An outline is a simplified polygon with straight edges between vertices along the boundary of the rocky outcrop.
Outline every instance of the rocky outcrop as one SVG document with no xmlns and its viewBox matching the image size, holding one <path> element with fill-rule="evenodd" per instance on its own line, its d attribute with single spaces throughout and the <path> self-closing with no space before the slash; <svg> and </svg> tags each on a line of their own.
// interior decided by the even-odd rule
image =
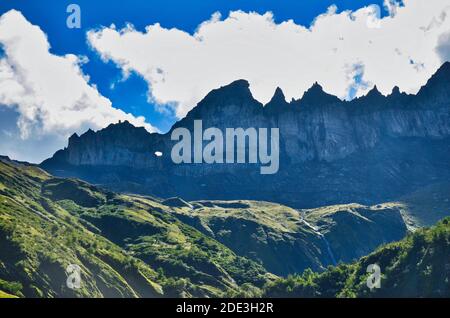
<svg viewBox="0 0 450 318">
<path fill-rule="evenodd" d="M 159 135 L 155 134 L 150 134 L 142 127 L 138 128 L 125 121 L 117 124 L 108 126 L 107 128 L 96 133 L 91 130 L 80 136 L 75 134 L 70 137 L 67 150 L 63 154 L 63 160 L 72 165 L 78 166 L 87 165 L 91 166 L 100 165 L 104 165 L 127 166 L 139 169 L 146 169 L 158 166 L 154 152 L 152 157 L 148 152 L 158 145 Z"/>
<path fill-rule="evenodd" d="M 450 153 L 450 63 L 445 63 L 420 91 L 417 95 L 408 95 L 395 88 L 389 96 L 383 96 L 375 87 L 367 95 L 352 101 L 343 101 L 324 92 L 319 84 L 314 84 L 301 99 L 287 102 L 281 89 L 277 89 L 271 101 L 265 107 L 253 98 L 246 81 L 240 80 L 210 92 L 200 103 L 172 128 L 185 127 L 192 130 L 194 119 L 203 120 L 203 130 L 209 127 L 226 128 L 231 127 L 280 128 L 280 170 L 276 175 L 264 176 L 259 174 L 259 166 L 246 164 L 174 164 L 169 156 L 174 142 L 170 140 L 170 134 L 151 134 L 126 122 L 113 125 L 97 132 L 89 131 L 80 136 L 75 135 L 70 138 L 68 147 L 44 162 L 41 166 L 59 176 L 75 176 L 121 191 L 130 191 L 166 197 L 177 196 L 187 199 L 264 199 L 301 207 L 354 202 L 370 204 L 389 200 L 427 185 L 450 179 L 450 166 L 446 163 Z M 157 156 L 154 152 L 161 152 L 163 156 Z"/>
</svg>

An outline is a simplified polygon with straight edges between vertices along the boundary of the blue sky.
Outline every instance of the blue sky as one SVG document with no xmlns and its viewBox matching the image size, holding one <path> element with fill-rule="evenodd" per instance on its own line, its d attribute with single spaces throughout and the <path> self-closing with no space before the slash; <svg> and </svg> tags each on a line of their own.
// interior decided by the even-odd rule
<svg viewBox="0 0 450 318">
<path fill-rule="evenodd" d="M 38 1 L 22 0 L 0 2 L 0 14 L 12 9 L 20 10 L 29 22 L 38 26 L 47 34 L 51 47 L 51 52 L 58 55 L 70 53 L 78 55 L 84 55 L 89 58 L 89 62 L 83 65 L 83 70 L 97 87 L 101 94 L 109 98 L 115 107 L 118 107 L 137 116 L 145 116 L 148 122 L 163 131 L 167 131 L 176 119 L 172 113 L 156 111 L 154 105 L 148 102 L 147 97 L 148 86 L 141 76 L 133 74 L 125 81 L 121 81 L 121 70 L 112 62 L 105 63 L 101 60 L 96 52 L 89 48 L 86 38 L 86 31 L 113 24 L 119 28 L 124 27 L 126 23 L 132 23 L 137 30 L 143 31 L 145 26 L 159 22 L 164 28 L 176 28 L 193 34 L 200 23 L 209 19 L 214 12 L 220 12 L 225 17 L 230 11 L 241 10 L 248 12 L 253 11 L 263 14 L 268 11 L 274 12 L 276 23 L 292 19 L 298 24 L 308 26 L 317 15 L 325 12 L 330 5 L 337 4 L 338 11 L 347 10 L 355 10 L 369 4 L 377 4 L 383 7 L 383 1 L 367 0 L 248 0 L 241 1 L 235 0 L 185 0 L 143 1 L 137 0 L 117 1 L 87 1 L 42 0 Z M 81 6 L 82 29 L 70 29 L 66 27 L 66 8 L 70 3 L 75 3 Z M 114 89 L 110 86 L 115 82 Z M 381 12 L 385 15 L 386 11 Z"/>
</svg>

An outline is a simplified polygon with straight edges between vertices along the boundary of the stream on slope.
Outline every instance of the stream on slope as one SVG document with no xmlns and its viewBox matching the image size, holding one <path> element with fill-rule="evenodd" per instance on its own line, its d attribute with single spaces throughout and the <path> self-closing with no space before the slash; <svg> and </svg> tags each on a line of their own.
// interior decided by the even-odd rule
<svg viewBox="0 0 450 318">
<path fill-rule="evenodd" d="M 328 256 L 329 256 L 332 262 L 332 265 L 336 266 L 337 264 L 334 254 L 329 243 L 324 234 L 321 233 L 318 228 L 312 225 L 306 221 L 305 216 L 305 212 L 303 211 L 300 212 L 301 217 L 301 221 L 308 227 L 313 230 L 315 234 L 319 236 L 320 238 L 324 243 L 327 249 Z"/>
</svg>

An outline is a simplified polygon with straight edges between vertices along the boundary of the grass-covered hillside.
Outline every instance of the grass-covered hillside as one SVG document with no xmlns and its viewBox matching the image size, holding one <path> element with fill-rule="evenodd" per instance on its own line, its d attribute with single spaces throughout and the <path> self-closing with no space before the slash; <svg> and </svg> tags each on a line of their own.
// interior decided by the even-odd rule
<svg viewBox="0 0 450 318">
<path fill-rule="evenodd" d="M 0 297 L 18 296 L 23 297 L 151 297 L 174 296 L 218 296 L 238 289 L 241 284 L 245 283 L 260 287 L 273 277 L 259 264 L 236 254 L 225 246 L 178 220 L 165 211 L 164 206 L 150 200 L 118 195 L 104 191 L 77 180 L 54 178 L 36 167 L 3 159 L 0 163 Z M 66 287 L 67 275 L 65 271 L 69 263 L 81 266 L 82 288 L 75 290 Z"/>
<path fill-rule="evenodd" d="M 302 275 L 292 276 L 269 283 L 265 288 L 264 296 L 269 297 L 450 297 L 450 218 L 446 218 L 433 227 L 425 229 L 420 229 L 409 235 L 404 239 L 398 242 L 385 245 L 369 255 L 352 264 L 341 264 L 336 267 L 331 267 L 323 273 L 314 273 L 308 269 Z M 371 264 L 376 264 L 381 268 L 381 287 L 369 289 L 367 285 L 367 280 L 370 274 L 366 268 Z"/>
<path fill-rule="evenodd" d="M 113 193 L 76 179 L 55 178 L 35 166 L 0 158 L 0 297 L 199 297 L 280 295 L 333 297 L 338 296 L 365 296 L 361 280 L 365 274 L 365 259 L 350 265 L 340 265 L 325 272 L 327 267 L 342 262 L 350 263 L 372 252 L 381 245 L 402 239 L 406 234 L 405 213 L 413 210 L 418 213 L 420 205 L 392 203 L 369 206 L 354 204 L 330 206 L 307 210 L 296 210 L 279 204 L 257 201 L 203 201 L 187 202 L 179 198 L 163 199 Z M 405 270 L 415 274 L 414 269 L 401 256 L 394 253 L 400 245 L 405 252 L 411 238 L 384 248 L 368 257 L 369 260 L 382 251 L 394 251 L 380 258 L 386 262 L 386 276 L 391 270 L 406 284 L 408 276 L 398 276 Z M 67 287 L 67 268 L 71 263 L 81 268 L 81 288 L 73 290 Z M 434 258 L 428 258 L 431 252 L 426 252 L 421 263 L 427 273 L 434 273 Z M 435 243 L 428 236 L 423 245 Z M 437 281 L 432 281 L 431 289 L 440 286 Z M 302 276 L 286 276 L 303 272 L 309 268 Z M 415 293 L 412 287 L 405 292 Z"/>
<path fill-rule="evenodd" d="M 16 298 L 18 297 L 4 292 L 2 291 L 0 291 L 0 298 Z"/>
<path fill-rule="evenodd" d="M 329 265 L 333 265 L 341 261 L 348 262 L 370 253 L 380 245 L 402 239 L 406 234 L 407 230 L 399 210 L 393 207 L 379 206 L 371 207 L 353 204 L 332 206 L 300 211 L 278 204 L 260 201 L 197 201 L 173 207 L 174 214 L 182 221 L 195 227 L 238 253 L 263 264 L 271 272 L 283 276 L 294 273 L 301 273 L 307 268 L 317 271 L 322 271 Z"/>
</svg>

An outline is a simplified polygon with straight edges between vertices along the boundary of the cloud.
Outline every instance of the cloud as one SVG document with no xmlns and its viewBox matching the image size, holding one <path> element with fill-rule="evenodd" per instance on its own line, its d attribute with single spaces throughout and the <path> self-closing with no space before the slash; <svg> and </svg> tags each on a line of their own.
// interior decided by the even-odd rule
<svg viewBox="0 0 450 318">
<path fill-rule="evenodd" d="M 439 55 L 440 56 L 442 61 L 450 61 L 450 31 L 441 35 L 440 36 L 438 40 L 438 44 L 436 50 Z"/>
<path fill-rule="evenodd" d="M 127 74 L 132 71 L 140 74 L 148 83 L 150 98 L 162 104 L 172 104 L 180 118 L 212 89 L 241 78 L 248 79 L 254 97 L 263 102 L 267 102 L 278 85 L 283 89 L 287 98 L 298 98 L 317 80 L 325 89 L 341 98 L 364 95 L 371 87 L 366 83 L 376 84 L 383 94 L 388 94 L 396 84 L 401 90 L 411 93 L 415 93 L 437 69 L 443 60 L 436 50 L 439 37 L 450 28 L 450 10 L 448 0 L 404 0 L 401 6 L 396 1 L 386 0 L 384 5 L 389 11 L 389 15 L 380 19 L 378 10 L 372 6 L 353 11 L 338 12 L 333 5 L 327 12 L 317 17 L 309 28 L 299 25 L 290 20 L 275 24 L 272 13 L 261 14 L 236 11 L 224 19 L 215 13 L 211 19 L 202 23 L 193 35 L 178 29 L 167 29 L 158 24 L 148 25 L 143 33 L 130 26 L 118 31 L 114 26 L 89 31 L 88 41 L 104 60 L 112 60 Z M 355 85 L 355 70 L 365 71 L 359 75 L 362 85 Z"/>
<path fill-rule="evenodd" d="M 90 84 L 88 76 L 82 73 L 80 65 L 87 62 L 86 57 L 80 57 L 70 54 L 59 56 L 49 52 L 50 46 L 45 34 L 40 28 L 29 23 L 20 12 L 12 10 L 0 16 L 0 44 L 3 52 L 0 56 L 0 108 L 8 108 L 18 115 L 15 117 L 21 139 L 44 140 L 56 136 L 65 140 L 69 134 L 91 128 L 96 129 L 104 127 L 110 123 L 122 120 L 127 120 L 138 126 L 142 126 L 151 131 L 155 131 L 154 127 L 147 123 L 143 117 L 136 117 L 112 106 L 111 101 L 100 94 L 94 85 Z M 1 149 L 7 152 L 8 149 Z"/>
<path fill-rule="evenodd" d="M 384 6 L 385 8 L 388 12 L 391 17 L 395 16 L 397 12 L 397 10 L 403 2 L 402 1 L 392 0 L 384 0 Z"/>
<path fill-rule="evenodd" d="M 20 114 L 12 108 L 6 107 L 0 107 L 0 155 L 8 155 L 11 159 L 33 162 L 40 162 L 54 153 L 58 149 L 60 149 L 67 144 L 67 139 L 62 136 L 55 134 L 47 134 L 33 135 L 26 139 L 21 138 L 20 130 L 16 123 L 20 119 Z"/>
</svg>

